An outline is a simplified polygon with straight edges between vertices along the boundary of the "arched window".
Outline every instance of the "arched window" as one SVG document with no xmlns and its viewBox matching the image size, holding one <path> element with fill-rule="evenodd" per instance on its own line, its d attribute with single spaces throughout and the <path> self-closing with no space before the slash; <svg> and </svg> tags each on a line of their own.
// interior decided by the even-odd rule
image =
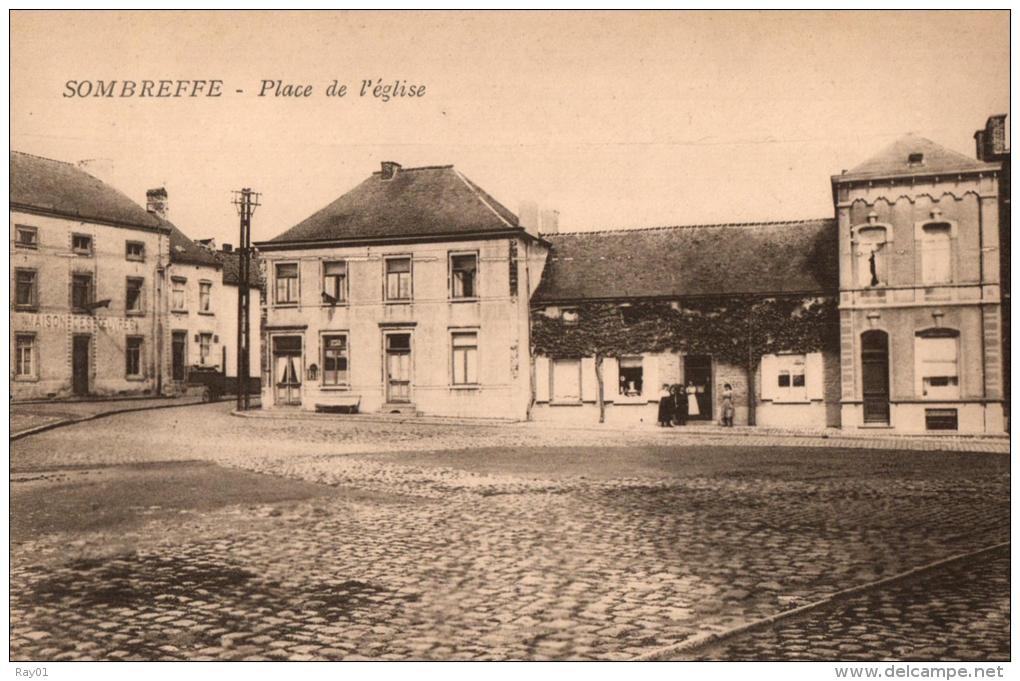
<svg viewBox="0 0 1020 681">
<path fill-rule="evenodd" d="M 956 399 L 960 398 L 959 373 L 959 332 L 953 329 L 939 328 L 920 330 L 915 335 L 915 349 L 916 389 L 919 396 L 928 399 Z"/>
<path fill-rule="evenodd" d="M 856 235 L 857 278 L 860 287 L 872 287 L 888 284 L 886 255 L 887 239 L 885 226 L 867 226 L 857 229 Z"/>
<path fill-rule="evenodd" d="M 922 282 L 927 285 L 943 284 L 952 282 L 952 234 L 951 225 L 947 223 L 928 223 L 922 226 L 921 248 L 922 274 Z"/>
</svg>

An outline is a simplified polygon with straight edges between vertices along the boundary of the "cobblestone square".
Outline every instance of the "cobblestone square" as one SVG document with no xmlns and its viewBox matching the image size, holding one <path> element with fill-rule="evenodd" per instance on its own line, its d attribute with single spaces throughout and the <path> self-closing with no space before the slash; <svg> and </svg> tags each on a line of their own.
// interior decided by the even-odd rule
<svg viewBox="0 0 1020 681">
<path fill-rule="evenodd" d="M 222 404 L 125 414 L 57 429 L 12 442 L 11 658 L 54 660 L 632 659 L 708 632 L 719 632 L 947 557 L 1009 541 L 1009 458 L 1001 454 L 852 448 L 835 443 L 767 444 L 654 431 L 562 431 L 505 425 L 476 426 L 366 421 L 241 419 Z M 994 659 L 1008 648 L 1008 559 L 994 554 L 931 590 L 904 586 L 910 596 L 876 595 L 828 612 L 827 626 L 804 624 L 753 647 L 760 635 L 701 655 L 743 659 L 854 658 Z M 858 650 L 817 644 L 863 622 Z M 984 624 L 953 646 L 931 634 L 965 626 L 968 617 Z M 887 609 L 848 624 L 846 613 L 860 607 Z M 932 612 L 939 626 L 917 627 Z M 887 641 L 871 650 L 866 635 Z M 892 616 L 901 605 L 916 617 Z"/>
</svg>

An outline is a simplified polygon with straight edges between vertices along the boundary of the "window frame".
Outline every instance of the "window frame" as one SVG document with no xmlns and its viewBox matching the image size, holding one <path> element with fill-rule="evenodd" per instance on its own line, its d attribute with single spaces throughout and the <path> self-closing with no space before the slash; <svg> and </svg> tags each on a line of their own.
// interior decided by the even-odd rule
<svg viewBox="0 0 1020 681">
<path fill-rule="evenodd" d="M 207 364 L 206 360 L 211 358 L 214 343 L 213 339 L 215 334 L 211 332 L 198 331 L 198 356 L 199 366 L 205 367 L 210 366 L 215 366 L 215 364 L 211 362 Z M 208 338 L 208 343 L 206 347 L 208 351 L 204 357 L 203 352 L 203 341 Z"/>
<path fill-rule="evenodd" d="M 129 261 L 144 262 L 146 258 L 146 253 L 145 242 L 132 240 L 127 240 L 125 243 L 125 259 Z M 131 246 L 136 246 L 140 247 L 141 253 L 136 255 L 131 253 Z"/>
<path fill-rule="evenodd" d="M 330 330 L 319 332 L 320 348 L 319 354 L 320 364 L 320 390 L 350 390 L 351 384 L 351 368 L 350 335 L 349 331 L 343 330 L 334 331 Z M 326 365 L 327 338 L 344 338 L 344 358 L 346 359 L 345 380 L 329 383 L 326 379 L 327 374 Z"/>
<path fill-rule="evenodd" d="M 39 307 L 39 273 L 37 268 L 31 267 L 15 267 L 15 281 L 14 302 L 16 311 L 36 311 Z M 19 287 L 18 274 L 22 272 L 27 272 L 32 274 L 32 280 L 30 292 L 30 302 L 26 303 L 18 303 L 18 285 Z"/>
<path fill-rule="evenodd" d="M 931 327 L 914 331 L 914 354 L 915 390 L 916 398 L 927 401 L 956 401 L 961 399 L 963 382 L 961 357 L 962 353 L 962 337 L 958 329 L 943 327 Z M 955 352 L 954 362 L 955 366 L 955 377 L 939 375 L 926 376 L 925 367 L 926 362 L 933 363 L 937 360 L 929 360 L 925 359 L 921 346 L 925 340 L 952 340 Z M 948 383 L 944 386 L 931 386 L 925 389 L 925 380 L 931 378 L 955 378 L 955 383 Z M 931 391 L 932 387 L 936 389 L 932 395 Z"/>
<path fill-rule="evenodd" d="M 618 384 L 616 388 L 617 392 L 613 397 L 617 401 L 624 402 L 631 399 L 636 401 L 641 400 L 645 393 L 646 382 L 644 377 L 645 369 L 645 359 L 643 355 L 627 355 L 616 358 L 617 364 L 617 378 Z M 639 361 L 641 373 L 641 388 L 634 394 L 630 394 L 620 391 L 622 384 L 621 380 L 624 376 L 624 368 L 629 369 L 633 367 L 623 367 L 624 361 L 629 361 L 635 359 Z"/>
<path fill-rule="evenodd" d="M 85 257 L 93 257 L 95 250 L 95 243 L 94 236 L 90 234 L 78 232 L 73 232 L 71 236 L 71 250 L 75 255 Z M 80 249 L 75 244 L 75 239 L 82 238 L 88 239 L 88 249 Z"/>
<path fill-rule="evenodd" d="M 145 316 L 145 281 L 144 277 L 126 276 L 125 293 L 125 316 Z M 138 293 L 138 308 L 132 308 L 129 306 L 131 285 L 133 281 L 139 282 Z"/>
<path fill-rule="evenodd" d="M 15 223 L 15 250 L 39 250 L 39 228 L 35 226 Z M 26 243 L 20 240 L 19 237 L 22 231 L 30 232 L 34 235 L 34 239 L 32 243 Z"/>
<path fill-rule="evenodd" d="M 411 254 L 391 254 L 383 257 L 383 301 L 389 303 L 406 304 L 414 301 L 414 260 Z M 405 298 L 393 298 L 389 297 L 389 263 L 395 261 L 408 260 L 408 296 Z M 398 275 L 405 273 L 393 273 Z"/>
<path fill-rule="evenodd" d="M 300 261 L 294 260 L 287 260 L 273 262 L 273 307 L 298 307 L 301 299 L 301 272 Z M 296 280 L 294 295 L 293 299 L 281 301 L 279 283 L 281 279 L 279 272 L 279 267 L 293 265 L 295 269 L 295 276 L 291 277 L 286 277 L 286 279 L 292 279 Z"/>
<path fill-rule="evenodd" d="M 202 279 L 198 281 L 198 306 L 197 313 L 203 315 L 214 315 L 215 312 L 212 306 L 212 294 L 213 284 L 212 280 Z M 209 305 L 203 309 L 203 289 L 205 286 L 205 302 Z"/>
<path fill-rule="evenodd" d="M 551 405 L 581 405 L 583 401 L 582 367 L 584 362 L 579 358 L 561 358 L 557 359 L 550 359 L 549 385 L 549 396 Z M 558 396 L 556 392 L 556 364 L 563 362 L 572 362 L 577 364 L 577 399 L 570 397 L 566 398 Z"/>
<path fill-rule="evenodd" d="M 480 254 L 479 250 L 459 250 L 457 251 L 449 251 L 447 259 L 448 269 L 448 296 L 451 301 L 464 302 L 477 301 L 480 297 L 479 293 L 480 267 Z M 473 293 L 469 296 L 455 294 L 454 259 L 459 257 L 472 256 L 474 259 L 474 274 L 472 282 L 472 287 Z"/>
<path fill-rule="evenodd" d="M 339 292 L 340 296 L 333 296 L 337 299 L 335 303 L 331 303 L 326 300 L 324 295 L 321 295 L 321 305 L 325 307 L 340 306 L 344 306 L 348 304 L 349 297 L 350 265 L 348 259 L 342 258 L 336 258 L 334 259 L 325 259 L 321 261 L 320 268 L 321 294 L 334 295 L 326 290 L 327 277 L 333 277 L 338 275 L 327 275 L 326 270 L 327 265 L 341 263 L 344 265 L 344 273 L 341 286 Z"/>
<path fill-rule="evenodd" d="M 15 332 L 14 355 L 15 363 L 14 378 L 15 381 L 37 381 L 39 376 L 39 368 L 38 335 L 33 332 Z M 26 373 L 19 372 L 19 368 L 23 366 L 21 359 L 22 339 L 29 339 L 30 361 L 30 371 Z"/>
<path fill-rule="evenodd" d="M 915 238 L 917 254 L 917 268 L 918 281 L 922 286 L 930 288 L 953 285 L 958 279 L 957 256 L 957 247 L 958 227 L 956 222 L 939 218 L 927 220 L 915 223 Z M 928 254 L 927 246 L 932 240 L 928 238 L 927 227 L 945 226 L 948 230 L 948 275 L 945 281 L 929 281 L 926 276 L 926 261 Z"/>
<path fill-rule="evenodd" d="M 145 376 L 144 355 L 144 336 L 140 335 L 129 335 L 125 337 L 125 376 L 126 380 L 144 380 Z M 131 346 L 132 342 L 137 342 L 137 367 L 138 371 L 135 374 L 130 371 L 131 354 L 132 349 Z"/>
<path fill-rule="evenodd" d="M 72 313 L 87 313 L 90 311 L 89 306 L 95 302 L 95 276 L 90 272 L 71 272 L 70 299 L 69 306 Z M 78 278 L 88 278 L 87 299 L 85 306 L 80 307 L 75 305 L 75 280 Z"/>
<path fill-rule="evenodd" d="M 171 276 L 170 303 L 170 308 L 171 312 L 182 313 L 188 312 L 187 303 L 187 278 L 180 276 Z M 181 306 L 175 306 L 175 295 L 178 291 L 174 288 L 176 284 L 181 284 Z"/>
<path fill-rule="evenodd" d="M 776 353 L 774 363 L 775 376 L 768 378 L 776 383 L 772 386 L 774 403 L 810 403 L 807 390 L 808 364 L 807 353 Z M 789 377 L 789 385 L 783 386 L 780 382 L 784 373 Z M 801 376 L 801 385 L 795 385 L 794 376 Z M 800 364 L 800 374 L 795 373 L 796 363 L 799 358 Z"/>
<path fill-rule="evenodd" d="M 472 327 L 470 328 L 453 328 L 449 330 L 450 348 L 450 370 L 449 375 L 451 389 L 477 389 L 482 385 L 479 377 L 480 367 L 479 328 Z M 458 352 L 464 352 L 465 349 L 472 349 L 474 353 L 474 381 L 457 382 L 457 360 Z M 459 336 L 473 336 L 475 342 L 471 345 L 455 345 L 455 338 Z M 466 362 L 464 368 L 464 378 L 468 379 Z"/>
</svg>

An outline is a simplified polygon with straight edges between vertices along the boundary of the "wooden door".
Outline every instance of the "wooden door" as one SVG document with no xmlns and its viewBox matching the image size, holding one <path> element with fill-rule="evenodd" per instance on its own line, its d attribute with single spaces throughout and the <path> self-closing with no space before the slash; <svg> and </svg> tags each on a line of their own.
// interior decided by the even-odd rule
<svg viewBox="0 0 1020 681">
<path fill-rule="evenodd" d="M 861 353 L 863 412 L 864 423 L 877 424 L 888 424 L 890 419 L 889 390 L 888 335 L 882 331 L 875 330 L 862 333 L 862 349 Z"/>
<path fill-rule="evenodd" d="M 83 396 L 89 394 L 90 364 L 90 355 L 91 335 L 75 335 L 73 339 L 72 360 L 72 390 L 75 395 Z"/>
<path fill-rule="evenodd" d="M 412 400 L 410 395 L 411 375 L 411 357 L 410 334 L 403 333 L 399 334 L 387 334 L 386 339 L 386 355 L 385 360 L 387 384 L 387 401 L 391 403 L 408 403 Z"/>
</svg>

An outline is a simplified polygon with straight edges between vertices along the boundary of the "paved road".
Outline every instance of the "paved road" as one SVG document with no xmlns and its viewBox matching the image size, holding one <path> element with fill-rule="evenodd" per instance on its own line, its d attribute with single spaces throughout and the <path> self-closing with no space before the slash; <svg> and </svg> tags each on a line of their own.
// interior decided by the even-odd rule
<svg viewBox="0 0 1020 681">
<path fill-rule="evenodd" d="M 702 632 L 723 629 L 943 557 L 1003 541 L 1009 537 L 1009 459 L 999 455 L 664 445 L 659 435 L 571 432 L 567 448 L 563 432 L 511 428 L 266 421 L 231 418 L 223 404 L 112 417 L 27 438 L 12 445 L 13 493 L 50 475 L 44 468 L 191 459 L 364 492 L 369 498 L 344 495 L 153 514 L 151 520 L 110 531 L 40 532 L 12 544 L 12 658 L 66 659 L 627 659 Z"/>
</svg>

